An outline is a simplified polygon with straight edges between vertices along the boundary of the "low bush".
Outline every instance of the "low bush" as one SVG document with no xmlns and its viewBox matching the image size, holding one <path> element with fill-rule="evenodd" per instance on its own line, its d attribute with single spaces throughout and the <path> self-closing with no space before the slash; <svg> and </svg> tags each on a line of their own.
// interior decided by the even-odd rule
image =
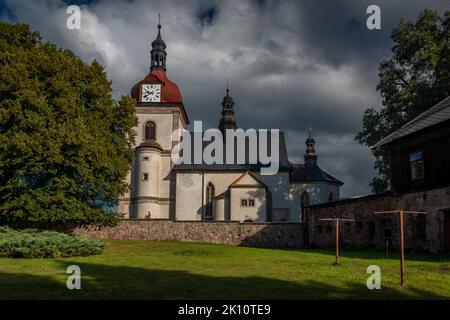
<svg viewBox="0 0 450 320">
<path fill-rule="evenodd" d="M 104 248 L 104 243 L 101 241 L 79 236 L 72 236 L 65 234 L 52 231 L 41 231 L 34 229 L 15 230 L 8 227 L 0 227 L 0 257 L 25 258 L 53 258 L 79 256 L 85 256 L 102 253 Z"/>
</svg>

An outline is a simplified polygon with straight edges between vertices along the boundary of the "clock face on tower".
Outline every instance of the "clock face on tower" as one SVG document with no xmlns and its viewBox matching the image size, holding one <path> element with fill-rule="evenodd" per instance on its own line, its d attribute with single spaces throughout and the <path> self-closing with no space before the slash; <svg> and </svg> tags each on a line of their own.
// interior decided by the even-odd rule
<svg viewBox="0 0 450 320">
<path fill-rule="evenodd" d="M 141 89 L 141 101 L 144 102 L 160 102 L 161 96 L 161 85 L 159 84 L 143 84 Z"/>
</svg>

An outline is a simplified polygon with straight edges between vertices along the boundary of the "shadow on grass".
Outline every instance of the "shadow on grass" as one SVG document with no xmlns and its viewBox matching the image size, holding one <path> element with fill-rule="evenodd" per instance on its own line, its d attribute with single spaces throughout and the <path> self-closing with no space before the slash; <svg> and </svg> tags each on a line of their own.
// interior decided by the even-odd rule
<svg viewBox="0 0 450 320">
<path fill-rule="evenodd" d="M 114 266 L 58 260 L 61 273 L 46 276 L 21 273 L 0 273 L 0 299 L 407 299 L 411 298 L 428 299 L 441 299 L 446 298 L 425 290 L 413 288 L 404 289 L 400 288 L 369 291 L 364 283 L 354 282 L 346 282 L 340 286 L 316 281 L 291 282 L 282 280 L 258 277 L 215 277 L 211 275 L 202 275 L 176 270 L 168 271 L 122 266 Z M 65 271 L 68 266 L 73 264 L 78 265 L 82 273 L 81 290 L 68 290 L 65 283 L 67 278 Z"/>
<path fill-rule="evenodd" d="M 361 249 L 357 248 L 341 247 L 339 252 L 340 257 L 372 260 L 385 259 L 387 253 L 383 250 L 372 248 L 367 248 Z M 405 251 L 405 259 L 412 261 L 435 262 L 446 262 L 450 261 L 450 253 L 438 253 L 440 254 L 425 252 L 421 252 Z M 321 248 L 303 248 L 299 249 L 291 248 L 266 248 L 269 250 L 279 250 L 293 252 L 311 253 L 335 256 L 335 247 L 323 247 Z M 394 260 L 400 259 L 400 254 L 399 249 L 391 249 L 389 252 L 389 259 Z"/>
</svg>

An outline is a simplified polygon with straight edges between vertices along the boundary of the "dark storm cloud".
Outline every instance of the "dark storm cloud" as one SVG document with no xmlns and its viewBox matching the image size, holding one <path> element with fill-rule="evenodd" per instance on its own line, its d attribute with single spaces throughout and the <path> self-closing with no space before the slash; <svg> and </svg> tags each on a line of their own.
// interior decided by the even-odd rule
<svg viewBox="0 0 450 320">
<path fill-rule="evenodd" d="M 201 9 L 197 17 L 203 27 L 205 26 L 212 25 L 215 21 L 219 12 L 218 7 L 216 6 L 212 6 L 204 9 Z"/>
<path fill-rule="evenodd" d="M 6 2 L 0 11 L 1 19 L 28 23 L 41 32 L 45 39 L 72 50 L 88 63 L 95 57 L 104 65 L 113 84 L 115 97 L 128 93 L 132 85 L 144 77 L 148 71 L 150 42 L 155 38 L 159 12 L 162 17 L 162 35 L 167 44 L 169 78 L 179 85 L 190 120 L 204 120 L 204 128 L 218 125 L 226 81 L 230 83 L 231 93 L 235 100 L 238 125 L 244 128 L 278 128 L 285 131 L 290 160 L 302 163 L 308 126 L 312 125 L 321 168 L 345 182 L 342 191 L 345 197 L 369 192 L 368 183 L 374 174 L 372 157 L 368 149 L 357 144 L 353 138 L 361 128 L 361 117 L 367 107 L 380 107 L 380 98 L 375 89 L 377 82 L 377 67 L 381 60 L 389 57 L 392 44 L 390 37 L 392 29 L 403 19 L 415 19 L 421 10 L 428 8 L 435 9 L 442 13 L 448 6 L 446 1 L 434 0 L 404 0 L 278 1 L 273 0 L 225 1 L 204 0 L 168 1 L 100 1 L 82 1 L 82 30 L 70 31 L 65 26 L 67 1 L 37 1 L 15 0 Z M 375 3 L 381 7 L 381 30 L 367 30 L 366 25 L 366 7 Z"/>
</svg>

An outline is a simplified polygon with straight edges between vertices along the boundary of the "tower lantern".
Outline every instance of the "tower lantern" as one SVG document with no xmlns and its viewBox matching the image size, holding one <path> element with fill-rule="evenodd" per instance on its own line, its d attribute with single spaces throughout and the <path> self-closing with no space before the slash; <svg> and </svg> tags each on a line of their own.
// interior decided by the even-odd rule
<svg viewBox="0 0 450 320">
<path fill-rule="evenodd" d="M 152 49 L 150 53 L 151 55 L 151 68 L 150 66 L 151 71 L 156 70 L 161 70 L 166 71 L 166 55 L 167 57 L 166 49 L 166 45 L 164 41 L 161 36 L 161 25 L 159 21 L 158 28 L 158 33 L 157 37 L 152 43 Z"/>
<path fill-rule="evenodd" d="M 227 129 L 231 129 L 235 130 L 237 127 L 236 125 L 236 121 L 234 113 L 234 102 L 232 97 L 231 97 L 229 93 L 230 91 L 228 85 L 228 81 L 227 84 L 226 94 L 222 102 L 222 113 L 221 111 L 222 116 L 220 120 L 219 128 L 224 136 Z"/>
</svg>

